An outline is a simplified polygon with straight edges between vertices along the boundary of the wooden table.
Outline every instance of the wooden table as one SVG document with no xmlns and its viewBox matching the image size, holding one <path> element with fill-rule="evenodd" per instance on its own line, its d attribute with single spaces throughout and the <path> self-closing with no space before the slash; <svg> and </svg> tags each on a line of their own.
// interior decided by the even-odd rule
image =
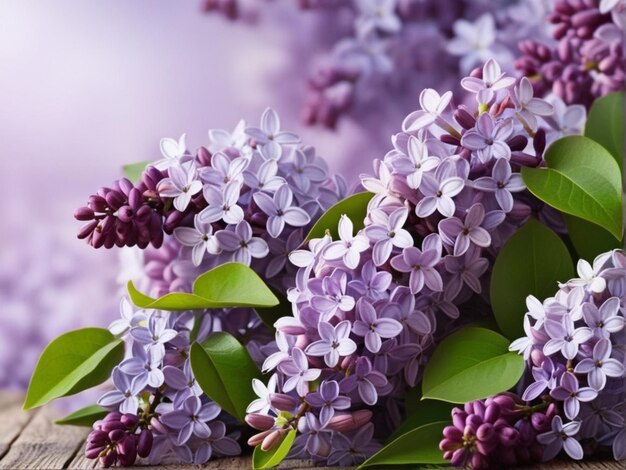
<svg viewBox="0 0 626 470">
<path fill-rule="evenodd" d="M 23 397 L 18 393 L 0 392 L 0 469 L 86 469 L 97 468 L 97 463 L 83 458 L 85 439 L 89 431 L 87 428 L 54 425 L 53 420 L 59 417 L 53 408 L 47 407 L 31 412 L 22 411 L 21 406 Z M 155 470 L 228 469 L 251 469 L 250 457 L 217 459 L 203 466 L 155 466 L 150 468 Z M 526 470 L 534 469 L 547 470 L 585 469 L 624 470 L 626 466 L 625 462 L 594 462 L 582 464 L 570 461 L 560 461 L 533 467 L 525 467 Z M 310 462 L 299 460 L 284 461 L 279 468 L 283 470 L 294 469 L 314 469 Z"/>
</svg>

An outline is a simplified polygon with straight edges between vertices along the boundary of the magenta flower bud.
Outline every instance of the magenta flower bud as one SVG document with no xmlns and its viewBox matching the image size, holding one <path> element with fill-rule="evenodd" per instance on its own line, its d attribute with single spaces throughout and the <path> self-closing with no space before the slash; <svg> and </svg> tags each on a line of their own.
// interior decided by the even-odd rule
<svg viewBox="0 0 626 470">
<path fill-rule="evenodd" d="M 532 214 L 532 208 L 527 204 L 520 201 L 514 201 L 513 207 L 509 214 L 512 217 L 516 219 L 524 219 L 528 217 Z"/>
<path fill-rule="evenodd" d="M 209 166 L 211 162 L 211 159 L 212 155 L 209 151 L 209 150 L 204 147 L 199 147 L 196 153 L 196 157 L 201 166 Z"/>
<path fill-rule="evenodd" d="M 138 438 L 137 447 L 137 456 L 144 458 L 148 457 L 152 449 L 153 441 L 153 435 L 151 431 L 147 429 L 143 429 Z"/>
<path fill-rule="evenodd" d="M 330 430 L 341 432 L 348 432 L 356 430 L 367 424 L 371 420 L 373 413 L 369 410 L 358 410 L 354 412 L 338 415 L 338 414 L 331 418 L 326 427 Z"/>
<path fill-rule="evenodd" d="M 268 451 L 273 448 L 277 446 L 281 443 L 285 436 L 287 431 L 284 429 L 279 429 L 270 432 L 263 440 L 261 444 L 261 450 Z"/>
<path fill-rule="evenodd" d="M 160 434 L 166 434 L 169 432 L 167 428 L 155 417 L 152 417 L 150 423 L 151 428 L 155 430 Z"/>
<path fill-rule="evenodd" d="M 249 438 L 247 442 L 249 446 L 256 446 L 262 443 L 265 438 L 274 431 L 270 429 L 254 435 L 253 436 Z"/>
<path fill-rule="evenodd" d="M 531 422 L 533 427 L 536 431 L 541 431 L 539 432 L 547 431 L 549 427 L 550 421 L 545 414 L 538 412 L 532 414 L 531 418 Z"/>
<path fill-rule="evenodd" d="M 545 355 L 544 355 L 542 350 L 540 349 L 533 349 L 530 356 L 532 361 L 533 365 L 537 367 L 541 367 L 541 365 L 545 359 Z"/>
<path fill-rule="evenodd" d="M 103 450 L 104 452 L 105 446 L 100 446 L 98 447 L 88 447 L 85 452 L 85 457 L 88 459 L 97 459 L 100 455 Z"/>
<path fill-rule="evenodd" d="M 515 400 L 511 396 L 503 394 L 493 397 L 493 402 L 499 406 L 499 411 L 501 412 L 509 410 L 509 411 L 514 409 L 516 404 Z"/>
<path fill-rule="evenodd" d="M 107 434 L 115 430 L 122 430 L 125 428 L 119 420 L 114 420 L 116 421 L 104 421 L 101 427 L 101 430 Z"/>
<path fill-rule="evenodd" d="M 519 438 L 519 432 L 514 428 L 510 427 L 506 427 L 501 430 L 499 435 L 501 444 L 508 447 L 512 446 L 516 444 Z"/>
<path fill-rule="evenodd" d="M 495 432 L 492 423 L 482 423 L 478 428 L 476 432 L 476 436 L 478 440 L 484 441 L 488 441 L 492 440 L 495 434 Z"/>
<path fill-rule="evenodd" d="M 472 456 L 471 461 L 471 465 L 474 470 L 485 469 L 489 467 L 488 461 L 484 455 L 480 453 L 474 453 Z"/>
<path fill-rule="evenodd" d="M 515 135 L 506 142 L 507 144 L 510 148 L 512 152 L 517 151 L 522 151 L 526 148 L 528 140 L 525 136 L 521 135 Z"/>
<path fill-rule="evenodd" d="M 92 220 L 94 217 L 94 211 L 88 207 L 81 207 L 75 211 L 74 216 L 77 220 L 81 221 L 85 221 Z"/>
<path fill-rule="evenodd" d="M 467 429 L 470 429 L 470 434 L 475 434 L 475 433 L 478 428 L 483 422 L 482 418 L 479 416 L 475 414 L 470 414 L 466 419 L 465 424 L 466 424 L 465 428 L 464 433 L 467 434 Z"/>
<path fill-rule="evenodd" d="M 453 440 L 461 441 L 463 437 L 463 434 L 460 428 L 453 426 L 446 426 L 444 429 L 443 434 L 445 438 Z"/>
<path fill-rule="evenodd" d="M 122 429 L 114 429 L 108 433 L 108 437 L 110 441 L 114 442 L 118 442 L 122 440 L 128 434 Z"/>
<path fill-rule="evenodd" d="M 116 191 L 111 191 L 106 194 L 105 199 L 107 203 L 111 207 L 116 210 L 120 208 L 121 206 L 125 204 L 125 198 L 120 192 Z"/>
<path fill-rule="evenodd" d="M 261 414 L 255 413 L 251 413 L 246 415 L 245 420 L 246 423 L 253 428 L 262 431 L 272 428 L 274 426 L 275 420 L 273 417 Z"/>
<path fill-rule="evenodd" d="M 455 467 L 464 467 L 469 459 L 471 455 L 469 451 L 464 448 L 460 448 L 453 453 L 451 460 L 451 464 Z"/>
<path fill-rule="evenodd" d="M 291 412 L 298 406 L 299 402 L 296 398 L 285 394 L 279 393 L 272 393 L 270 396 L 270 401 L 272 405 L 276 408 L 281 411 Z"/>
<path fill-rule="evenodd" d="M 121 455 L 125 455 L 129 456 L 134 455 L 136 456 L 136 441 L 135 436 L 128 435 L 120 441 L 116 447 L 117 452 Z"/>
<path fill-rule="evenodd" d="M 135 415 L 128 413 L 121 416 L 120 420 L 123 425 L 129 428 L 136 426 L 139 421 L 139 417 Z"/>
<path fill-rule="evenodd" d="M 101 465 L 105 468 L 108 468 L 114 465 L 117 461 L 118 456 L 116 452 L 115 451 L 111 451 L 106 455 L 101 457 L 100 460 Z"/>
<path fill-rule="evenodd" d="M 454 426 L 460 430 L 464 428 L 465 424 L 465 420 L 467 419 L 467 413 L 459 408 L 454 408 L 452 411 L 452 421 Z"/>
<path fill-rule="evenodd" d="M 439 445 L 439 449 L 444 452 L 455 450 L 461 445 L 459 441 L 447 438 L 445 438 L 440 441 Z"/>
<path fill-rule="evenodd" d="M 519 439 L 525 443 L 529 443 L 533 441 L 535 434 L 533 431 L 533 427 L 530 421 L 526 420 L 521 420 L 516 423 L 516 427 L 519 433 Z"/>
<path fill-rule="evenodd" d="M 470 129 L 474 128 L 476 123 L 476 119 L 468 112 L 464 106 L 460 106 L 454 113 L 454 118 L 459 125 L 465 129 Z"/>
</svg>

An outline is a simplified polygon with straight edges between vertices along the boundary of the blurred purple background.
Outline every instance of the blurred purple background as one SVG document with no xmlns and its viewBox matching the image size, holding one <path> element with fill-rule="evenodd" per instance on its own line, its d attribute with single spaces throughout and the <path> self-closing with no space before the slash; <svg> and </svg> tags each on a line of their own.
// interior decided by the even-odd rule
<svg viewBox="0 0 626 470">
<path fill-rule="evenodd" d="M 120 176 L 122 164 L 159 158 L 159 140 L 165 136 L 177 137 L 185 131 L 190 150 L 206 143 L 208 128 L 232 128 L 241 117 L 254 123 L 269 104 L 280 112 L 285 128 L 299 132 L 305 142 L 316 146 L 335 171 L 343 170 L 348 180 L 355 181 L 359 171 L 367 170 L 388 142 L 354 124 L 344 120 L 336 132 L 300 126 L 298 118 L 300 88 L 307 71 L 291 60 L 286 31 L 270 23 L 260 27 L 232 24 L 202 14 L 199 2 L 174 2 L 166 0 L 100 1 L 3 0 L 0 4 L 0 110 L 0 138 L 4 176 L 0 189 L 4 201 L 0 250 L 0 387 L 24 387 L 43 345 L 66 330 L 88 325 L 106 326 L 116 314 L 121 291 L 117 279 L 118 252 L 93 249 L 75 238 L 80 224 L 73 219 L 73 210 L 86 202 L 87 196 Z M 316 26 L 302 23 L 299 28 Z"/>
</svg>

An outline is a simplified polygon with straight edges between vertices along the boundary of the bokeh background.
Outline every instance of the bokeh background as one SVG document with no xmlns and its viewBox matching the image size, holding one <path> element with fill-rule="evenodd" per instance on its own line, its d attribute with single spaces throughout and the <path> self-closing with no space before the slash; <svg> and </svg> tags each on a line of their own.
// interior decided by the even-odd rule
<svg viewBox="0 0 626 470">
<path fill-rule="evenodd" d="M 178 137 L 185 131 L 190 150 L 206 143 L 208 128 L 233 128 L 241 117 L 254 123 L 267 105 L 278 109 L 286 129 L 297 131 L 329 161 L 330 166 L 353 181 L 388 144 L 379 137 L 388 131 L 370 132 L 345 119 L 336 131 L 300 126 L 298 115 L 301 91 L 308 70 L 297 61 L 290 60 L 288 42 L 294 38 L 286 28 L 276 28 L 277 21 L 251 27 L 201 13 L 202 1 L 140 0 L 54 0 L 0 0 L 0 152 L 3 170 L 0 191 L 3 200 L 0 238 L 0 387 L 24 388 L 43 345 L 65 331 L 87 325 L 104 326 L 117 316 L 120 286 L 126 279 L 118 279 L 119 251 L 95 250 L 75 237 L 80 224 L 72 218 L 74 209 L 84 204 L 89 194 L 120 177 L 122 164 L 159 158 L 159 142 L 162 137 Z M 305 18 L 297 24 L 303 43 L 318 24 Z"/>
</svg>

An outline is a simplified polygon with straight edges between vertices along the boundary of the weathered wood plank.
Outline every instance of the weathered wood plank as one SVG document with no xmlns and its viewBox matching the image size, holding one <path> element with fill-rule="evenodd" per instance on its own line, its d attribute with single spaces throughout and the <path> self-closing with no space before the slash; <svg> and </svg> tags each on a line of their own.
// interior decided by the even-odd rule
<svg viewBox="0 0 626 470">
<path fill-rule="evenodd" d="M 54 419 L 58 418 L 57 414 L 52 408 L 46 407 L 37 412 L 12 445 L 0 463 L 0 469 L 64 469 L 73 458 L 86 437 L 88 429 L 69 426 L 58 426 L 53 423 Z"/>
<path fill-rule="evenodd" d="M 23 396 L 19 393 L 3 392 L 0 395 L 0 460 L 7 453 L 11 445 L 32 417 L 32 413 L 26 413 L 21 408 Z"/>
</svg>

